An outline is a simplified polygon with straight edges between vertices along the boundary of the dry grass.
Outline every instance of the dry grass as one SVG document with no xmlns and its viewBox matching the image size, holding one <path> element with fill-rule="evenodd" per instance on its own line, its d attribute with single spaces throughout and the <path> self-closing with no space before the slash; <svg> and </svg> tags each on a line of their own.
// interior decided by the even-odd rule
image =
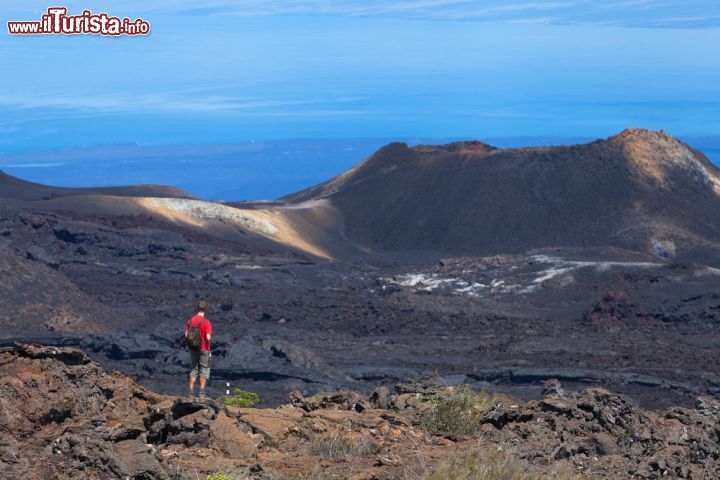
<svg viewBox="0 0 720 480">
<path fill-rule="evenodd" d="M 403 462 L 396 472 L 387 478 L 397 480 L 587 480 L 591 478 L 581 474 L 556 468 L 543 471 L 516 457 L 512 453 L 496 449 L 473 448 L 468 450 L 454 452 L 437 462 L 426 464 L 420 456 L 412 462 Z M 207 480 L 343 480 L 347 478 L 346 474 L 326 469 L 319 466 L 311 472 L 284 474 L 267 471 L 259 473 L 252 473 L 245 468 L 225 473 L 218 472 L 212 476 L 208 476 Z M 376 453 L 366 449 L 367 444 L 352 443 L 346 439 L 341 440 L 331 437 L 318 437 L 319 441 L 311 444 L 312 448 L 317 448 L 316 454 L 328 458 L 336 458 L 369 455 Z"/>
<path fill-rule="evenodd" d="M 335 458 L 358 457 L 371 456 L 380 453 L 381 449 L 380 445 L 370 441 L 354 438 L 341 432 L 336 432 L 330 435 L 324 434 L 320 434 L 310 437 L 307 450 L 309 455 L 318 456 L 325 458 Z"/>
<path fill-rule="evenodd" d="M 205 477 L 206 480 L 249 480 L 252 478 L 249 470 L 245 468 L 240 469 L 222 470 L 218 471 Z"/>
<path fill-rule="evenodd" d="M 318 467 L 312 472 L 304 474 L 292 475 L 289 477 L 287 477 L 287 480 L 345 480 L 345 478 L 338 474 L 334 474 L 327 472 L 319 467 Z"/>
<path fill-rule="evenodd" d="M 468 451 L 454 453 L 432 466 L 425 466 L 421 465 L 413 469 L 406 469 L 402 480 L 584 480 L 588 478 L 576 473 L 564 471 L 541 472 L 527 463 L 504 451 L 472 449 Z"/>
</svg>

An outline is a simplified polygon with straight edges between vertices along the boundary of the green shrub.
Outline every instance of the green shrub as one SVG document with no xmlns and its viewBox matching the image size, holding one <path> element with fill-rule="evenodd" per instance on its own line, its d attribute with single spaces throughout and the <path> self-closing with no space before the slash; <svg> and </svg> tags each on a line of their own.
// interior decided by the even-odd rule
<svg viewBox="0 0 720 480">
<path fill-rule="evenodd" d="M 486 392 L 476 392 L 466 386 L 452 387 L 430 394 L 424 394 L 420 396 L 421 402 L 427 404 L 425 408 L 421 408 L 416 423 L 433 433 L 458 437 L 465 437 L 475 435 L 480 429 L 485 416 L 494 404 L 494 397 Z"/>
<path fill-rule="evenodd" d="M 259 396 L 255 393 L 242 390 L 239 388 L 235 388 L 233 395 L 227 395 L 218 397 L 218 401 L 225 406 L 248 407 L 252 407 L 260 402 Z M 225 480 L 224 478 L 219 480 Z"/>
<path fill-rule="evenodd" d="M 231 478 L 228 474 L 227 476 L 223 471 L 218 471 L 217 473 L 211 474 L 206 477 L 206 480 L 231 480 L 232 476 Z"/>
</svg>

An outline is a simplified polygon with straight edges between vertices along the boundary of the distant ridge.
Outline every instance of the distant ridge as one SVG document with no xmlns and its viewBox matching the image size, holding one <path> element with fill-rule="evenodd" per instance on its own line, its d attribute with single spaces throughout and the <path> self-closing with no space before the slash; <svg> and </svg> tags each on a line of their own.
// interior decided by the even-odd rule
<svg viewBox="0 0 720 480">
<path fill-rule="evenodd" d="M 31 201 L 82 195 L 103 195 L 135 197 L 196 198 L 192 195 L 177 188 L 169 186 L 153 185 L 126 186 L 93 188 L 66 188 L 49 186 L 22 180 L 7 174 L 0 169 L 0 198 L 7 198 L 15 200 Z"/>
<path fill-rule="evenodd" d="M 486 254 L 552 247 L 613 246 L 655 254 L 659 245 L 673 245 L 678 252 L 697 253 L 697 248 L 711 247 L 716 250 L 720 241 L 720 171 L 703 154 L 664 132 L 639 129 L 629 129 L 607 139 L 574 146 L 499 149 L 478 141 L 410 147 L 402 143 L 390 143 L 352 169 L 328 181 L 284 198 L 286 202 L 297 203 L 323 199 L 331 203 L 342 215 L 348 238 L 377 250 L 418 250 L 441 251 L 459 254 Z"/>
</svg>

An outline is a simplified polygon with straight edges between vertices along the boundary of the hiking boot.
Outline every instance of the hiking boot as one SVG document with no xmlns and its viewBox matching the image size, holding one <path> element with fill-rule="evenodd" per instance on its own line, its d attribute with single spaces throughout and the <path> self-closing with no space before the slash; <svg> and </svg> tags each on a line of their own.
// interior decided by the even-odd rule
<svg viewBox="0 0 720 480">
<path fill-rule="evenodd" d="M 200 391 L 200 394 L 199 392 L 198 397 L 203 398 L 208 398 L 207 393 L 206 395 L 205 391 Z"/>
</svg>

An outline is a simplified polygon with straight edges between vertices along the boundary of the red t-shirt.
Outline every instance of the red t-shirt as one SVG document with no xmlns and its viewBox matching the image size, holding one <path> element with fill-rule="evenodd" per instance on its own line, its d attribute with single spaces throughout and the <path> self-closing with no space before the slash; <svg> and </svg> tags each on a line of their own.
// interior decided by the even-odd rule
<svg viewBox="0 0 720 480">
<path fill-rule="evenodd" d="M 197 315 L 188 320 L 185 331 L 187 333 L 191 326 L 196 327 L 204 320 L 206 321 L 200 326 L 201 346 L 200 350 L 205 351 L 210 351 L 210 343 L 207 339 L 207 334 L 213 335 L 212 327 L 210 321 L 204 316 Z"/>
</svg>

